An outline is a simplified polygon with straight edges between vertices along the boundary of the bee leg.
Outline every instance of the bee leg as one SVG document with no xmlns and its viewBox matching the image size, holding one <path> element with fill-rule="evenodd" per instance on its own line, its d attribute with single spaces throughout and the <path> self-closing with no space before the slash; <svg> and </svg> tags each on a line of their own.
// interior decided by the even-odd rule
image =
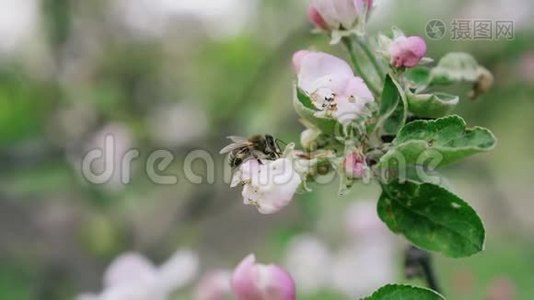
<svg viewBox="0 0 534 300">
<path fill-rule="evenodd" d="M 256 153 L 252 152 L 251 154 L 253 158 L 257 160 L 257 162 L 261 165 L 263 165 L 263 163 L 257 155 Z"/>
</svg>

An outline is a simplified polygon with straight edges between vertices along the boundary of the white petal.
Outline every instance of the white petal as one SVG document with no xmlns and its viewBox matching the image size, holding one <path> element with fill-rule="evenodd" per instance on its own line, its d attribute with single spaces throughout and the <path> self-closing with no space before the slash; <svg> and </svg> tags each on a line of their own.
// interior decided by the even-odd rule
<svg viewBox="0 0 534 300">
<path fill-rule="evenodd" d="M 197 275 L 199 268 L 199 258 L 194 252 L 187 250 L 179 250 L 168 260 L 164 264 L 160 266 L 158 274 L 158 287 L 163 291 L 172 292 L 190 283 Z"/>
<path fill-rule="evenodd" d="M 122 285 L 143 284 L 153 282 L 156 277 L 156 269 L 150 261 L 149 261 L 143 256 L 137 253 L 127 253 L 120 256 L 111 263 L 104 275 L 104 285 L 107 287 Z"/>
<path fill-rule="evenodd" d="M 336 0 L 333 1 L 338 20 L 343 25 L 344 29 L 349 30 L 353 27 L 355 22 L 358 18 L 358 11 L 354 4 L 354 0 Z"/>
<path fill-rule="evenodd" d="M 275 161 L 265 161 L 261 164 L 253 165 L 253 168 L 249 169 L 250 180 L 246 182 L 242 192 L 243 200 L 245 204 L 251 204 L 256 206 L 261 213 L 268 214 L 278 211 L 289 203 L 301 182 L 301 178 L 295 170 L 291 160 L 286 158 L 282 158 Z"/>
<path fill-rule="evenodd" d="M 313 52 L 301 58 L 300 67 L 300 71 L 298 75 L 298 86 L 309 94 L 313 93 L 317 87 L 317 81 L 327 82 L 330 80 L 334 80 L 338 81 L 344 78 L 349 78 L 354 76 L 351 67 L 344 61 L 334 56 L 324 53 L 313 53 Z"/>
</svg>

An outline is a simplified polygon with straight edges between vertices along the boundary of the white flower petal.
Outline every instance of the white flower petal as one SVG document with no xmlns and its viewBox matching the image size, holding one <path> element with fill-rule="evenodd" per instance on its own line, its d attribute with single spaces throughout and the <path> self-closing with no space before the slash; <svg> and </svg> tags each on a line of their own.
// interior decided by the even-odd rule
<svg viewBox="0 0 534 300">
<path fill-rule="evenodd" d="M 311 52 L 300 58 L 300 68 L 298 76 L 298 86 L 306 92 L 312 94 L 318 87 L 318 81 L 322 82 L 324 86 L 326 83 L 335 81 L 337 82 L 344 78 L 349 78 L 354 76 L 352 69 L 346 62 L 334 56 L 325 53 L 315 52 Z"/>
<path fill-rule="evenodd" d="M 160 266 L 158 274 L 158 286 L 161 290 L 171 292 L 187 285 L 197 276 L 199 269 L 199 258 L 194 252 L 187 250 L 178 250 L 173 256 Z"/>
<path fill-rule="evenodd" d="M 156 277 L 156 269 L 152 263 L 143 256 L 137 253 L 127 253 L 120 256 L 113 261 L 104 274 L 104 285 L 107 287 L 122 285 L 143 284 L 150 283 L 154 281 Z"/>
<path fill-rule="evenodd" d="M 245 184 L 242 193 L 244 203 L 250 205 L 256 206 L 260 213 L 267 214 L 273 213 L 288 205 L 297 189 L 302 181 L 299 175 L 295 170 L 292 161 L 287 158 L 281 158 L 275 161 L 264 160 L 261 164 L 252 162 L 248 164 L 243 164 L 240 169 L 241 174 L 246 174 L 246 176 L 241 175 L 241 178 L 247 177 L 243 182 Z"/>
</svg>

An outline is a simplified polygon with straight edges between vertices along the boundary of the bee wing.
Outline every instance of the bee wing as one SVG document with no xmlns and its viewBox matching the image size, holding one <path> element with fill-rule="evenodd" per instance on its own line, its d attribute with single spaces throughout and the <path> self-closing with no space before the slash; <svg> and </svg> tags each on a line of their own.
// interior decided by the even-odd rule
<svg viewBox="0 0 534 300">
<path fill-rule="evenodd" d="M 233 143 L 226 146 L 222 149 L 220 150 L 219 154 L 224 154 L 230 152 L 243 146 L 242 144 L 234 143 Z"/>
<path fill-rule="evenodd" d="M 249 142 L 250 141 L 246 138 L 238 136 L 228 136 L 227 138 L 231 140 L 232 142 L 242 144 L 248 144 Z"/>
</svg>

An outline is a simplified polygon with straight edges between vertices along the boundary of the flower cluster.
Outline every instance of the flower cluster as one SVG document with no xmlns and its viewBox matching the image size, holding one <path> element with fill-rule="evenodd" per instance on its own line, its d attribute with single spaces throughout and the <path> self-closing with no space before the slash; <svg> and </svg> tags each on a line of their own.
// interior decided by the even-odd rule
<svg viewBox="0 0 534 300">
<path fill-rule="evenodd" d="M 440 91 L 440 86 L 456 83 L 472 84 L 471 96 L 476 97 L 488 91 L 493 81 L 492 74 L 467 53 L 449 53 L 435 63 L 428 57 L 426 41 L 418 36 L 408 36 L 395 27 L 387 34 L 368 35 L 365 26 L 375 3 L 371 0 L 311 0 L 308 10 L 309 19 L 319 32 L 327 35 L 333 44 L 339 44 L 347 50 L 346 60 L 327 53 L 304 49 L 293 54 L 292 63 L 295 74 L 293 106 L 303 126 L 300 149 L 293 143 L 285 143 L 268 134 L 244 138 L 231 136 L 232 143 L 220 151 L 226 154 L 233 173 L 231 187 L 241 186 L 244 204 L 253 206 L 262 214 L 272 214 L 288 207 L 298 191 L 306 191 L 324 175 L 337 175 L 340 195 L 346 193 L 358 183 L 374 180 L 382 191 L 377 203 L 349 209 L 348 234 L 339 250 L 334 252 L 319 240 L 307 238 L 292 243 L 287 260 L 298 282 L 281 266 L 257 263 L 255 255 L 246 256 L 234 270 L 211 270 L 201 278 L 194 290 L 195 300 L 222 300 L 232 295 L 236 300 L 294 300 L 299 282 L 303 291 L 322 287 L 326 282 L 351 298 L 369 292 L 368 287 L 383 284 L 392 272 L 384 263 L 392 257 L 390 240 L 383 237 L 383 224 L 376 225 L 379 218 L 392 232 L 404 235 L 415 247 L 456 258 L 469 256 L 482 251 L 485 240 L 484 224 L 470 205 L 440 184 L 438 169 L 474 154 L 491 150 L 496 144 L 496 138 L 489 130 L 481 127 L 467 128 L 466 122 L 459 116 L 450 114 L 461 97 Z M 125 254 L 112 263 L 104 277 L 104 288 L 101 293 L 79 296 L 84 300 L 166 300 L 193 281 L 198 271 L 198 258 L 189 251 L 179 251 L 158 268 L 137 253 Z M 436 291 L 408 286 L 390 285 L 376 291 L 370 299 L 444 299 Z M 353 269 L 365 269 L 365 275 L 356 282 Z M 382 257 L 370 266 L 377 253 Z"/>
<path fill-rule="evenodd" d="M 376 181 L 383 191 L 377 203 L 378 216 L 393 232 L 402 234 L 416 246 L 426 250 L 436 251 L 452 257 L 468 256 L 481 251 L 484 243 L 484 228 L 475 211 L 464 201 L 439 184 L 441 179 L 436 169 L 474 154 L 491 150 L 497 142 L 491 131 L 481 127 L 469 128 L 461 117 L 450 114 L 461 98 L 439 91 L 440 86 L 467 82 L 473 86 L 470 97 L 476 97 L 488 91 L 493 81 L 492 74 L 467 53 L 449 53 L 436 63 L 427 56 L 427 46 L 423 37 L 406 35 L 394 26 L 390 33 L 369 34 L 364 29 L 374 5 L 372 0 L 310 0 L 307 16 L 318 32 L 328 35 L 332 44 L 341 44 L 348 52 L 347 60 L 327 53 L 304 49 L 293 54 L 292 63 L 295 76 L 293 105 L 304 128 L 301 134 L 301 150 L 294 143 L 284 144 L 286 149 L 280 149 L 278 140 L 270 135 L 256 136 L 250 139 L 230 138 L 237 143 L 227 146 L 222 152 L 230 152 L 230 163 L 234 169 L 232 188 L 241 185 L 244 204 L 254 205 L 261 214 L 272 214 L 288 206 L 297 191 L 311 191 L 310 187 L 322 176 L 332 174 L 339 179 L 339 194 L 345 194 L 358 182 Z M 232 287 L 237 299 L 294 299 L 294 284 L 286 272 L 276 267 L 259 266 L 254 263 L 254 257 L 250 256 L 244 260 L 233 276 Z M 442 297 L 432 292 L 393 287 L 383 290 L 378 293 L 422 293 L 432 299 Z M 347 255 L 340 259 L 338 272 L 330 277 L 346 278 Z M 316 243 L 311 243 L 314 253 L 326 260 L 324 253 Z M 468 229 L 469 235 L 457 234 Z M 361 226 L 369 226 L 363 219 Z M 349 280 L 348 285 L 358 286 Z M 308 277 L 299 276 L 305 282 Z"/>
<path fill-rule="evenodd" d="M 199 266 L 199 260 L 196 254 L 188 250 L 178 250 L 169 260 L 159 267 L 156 267 L 142 255 L 137 253 L 125 253 L 114 260 L 104 274 L 104 290 L 99 294 L 83 294 L 78 296 L 77 300 L 167 300 L 172 299 L 172 295 L 189 285 L 197 277 Z M 255 260 L 255 256 L 251 254 L 242 260 L 233 272 L 224 270 L 216 270 L 208 271 L 198 282 L 194 289 L 193 300 L 225 300 L 231 295 L 237 300 L 296 300 L 295 284 L 290 274 L 279 266 L 258 264 Z"/>
</svg>

